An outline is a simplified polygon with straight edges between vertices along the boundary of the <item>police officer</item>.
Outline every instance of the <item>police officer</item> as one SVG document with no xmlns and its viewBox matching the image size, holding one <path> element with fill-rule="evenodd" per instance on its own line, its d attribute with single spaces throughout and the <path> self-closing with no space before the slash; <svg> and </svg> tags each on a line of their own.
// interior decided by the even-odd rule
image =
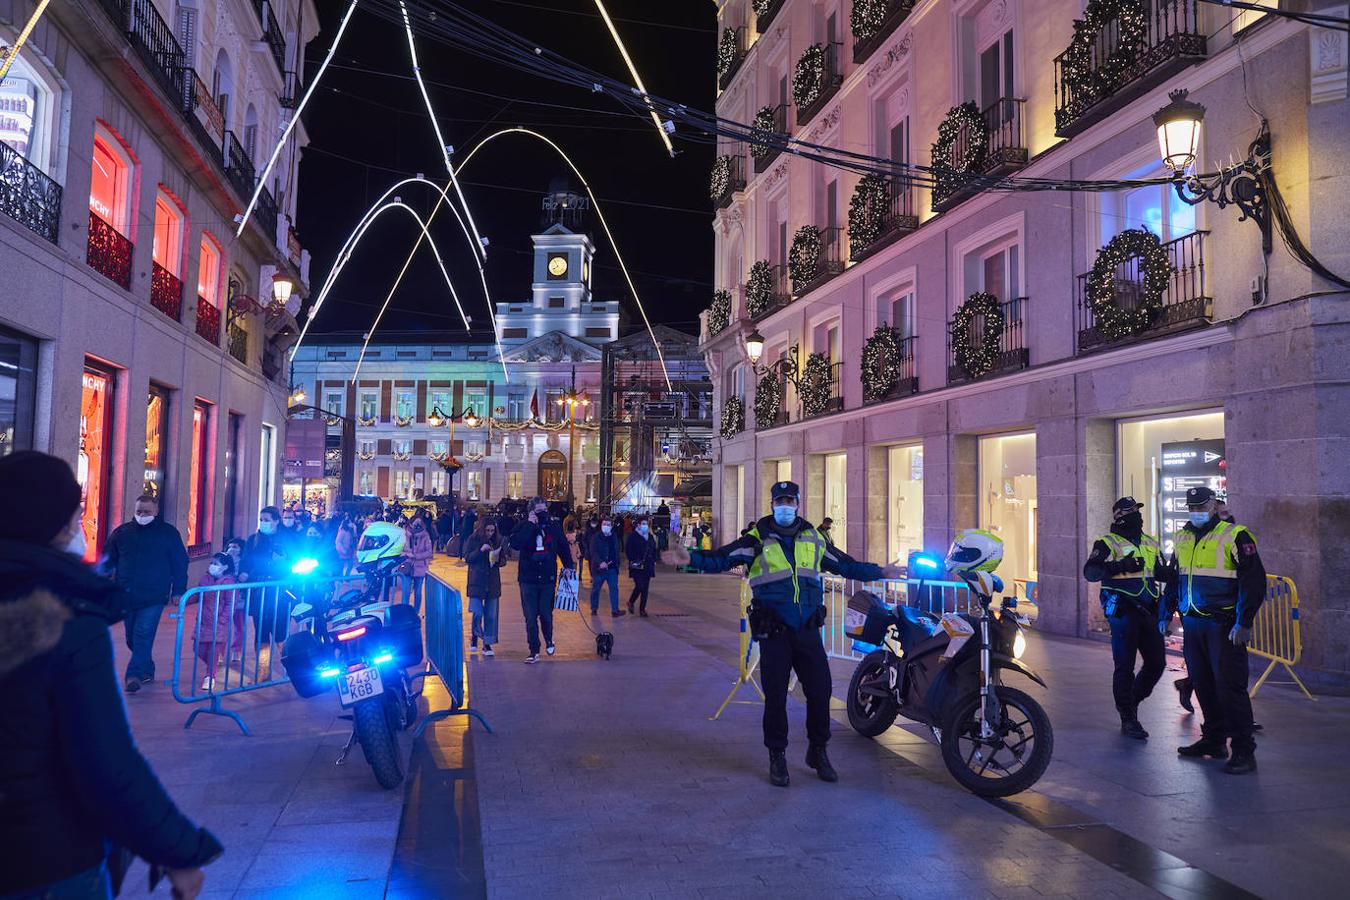
<svg viewBox="0 0 1350 900">
<path fill-rule="evenodd" d="M 1246 643 L 1250 640 L 1253 620 L 1265 597 L 1266 577 L 1254 537 L 1244 526 L 1223 521 L 1216 514 L 1216 494 L 1206 486 L 1188 489 L 1186 499 L 1190 520 L 1175 536 L 1176 580 L 1167 587 L 1159 620 L 1158 630 L 1165 635 L 1173 613 L 1179 610 L 1184 622 L 1183 652 L 1191 682 L 1202 712 L 1202 737 L 1195 744 L 1178 748 L 1180 756 L 1228 758 L 1224 772 L 1242 775 L 1256 770 L 1252 707 L 1247 691 L 1249 673 Z"/>
<path fill-rule="evenodd" d="M 1103 611 L 1110 626 L 1114 671 L 1112 684 L 1115 703 L 1121 719 L 1121 734 L 1132 739 L 1146 740 L 1149 735 L 1137 719 L 1137 706 L 1149 696 L 1165 669 L 1165 649 L 1163 635 L 1156 627 L 1162 585 L 1169 580 L 1169 569 L 1161 558 L 1157 539 L 1143 532 L 1142 505 L 1127 495 L 1118 499 L 1112 507 L 1113 523 L 1109 532 L 1097 539 L 1082 572 L 1088 581 L 1102 583 L 1100 598 Z M 1143 660 L 1137 675 L 1135 669 L 1136 654 Z"/>
<path fill-rule="evenodd" d="M 1173 684 L 1178 693 L 1179 704 L 1189 713 L 1194 713 L 1194 707 L 1192 702 L 1193 690 L 1191 679 L 1187 676 L 1174 681 Z M 1216 498 L 1214 513 L 1220 520 L 1235 525 L 1235 518 L 1227 506 L 1224 500 Z M 1260 725 L 1254 725 L 1255 730 L 1261 730 Z"/>
<path fill-rule="evenodd" d="M 772 515 L 761 519 L 738 540 L 717 550 L 690 553 L 675 547 L 664 556 L 667 564 L 688 566 L 707 572 L 723 572 L 737 565 L 747 565 L 752 597 L 751 628 L 760 645 L 760 664 L 765 702 L 763 718 L 764 742 L 769 751 L 771 784 L 784 787 L 790 783 L 785 754 L 788 743 L 787 693 L 790 672 L 795 670 L 807 699 L 807 728 L 809 744 L 806 762 L 824 782 L 837 782 L 838 775 L 825 754 L 830 735 L 831 674 L 820 631 L 826 617 L 821 580 L 822 570 L 860 581 L 904 577 L 904 570 L 896 566 L 881 566 L 855 560 L 827 543 L 818 530 L 799 516 L 799 487 L 785 480 L 771 486 Z"/>
</svg>

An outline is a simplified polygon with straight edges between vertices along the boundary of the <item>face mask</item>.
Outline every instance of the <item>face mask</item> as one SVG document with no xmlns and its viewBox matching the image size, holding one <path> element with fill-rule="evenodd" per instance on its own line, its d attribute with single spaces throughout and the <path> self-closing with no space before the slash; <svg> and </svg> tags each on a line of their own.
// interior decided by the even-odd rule
<svg viewBox="0 0 1350 900">
<path fill-rule="evenodd" d="M 294 518 L 283 518 L 282 523 L 284 527 L 290 528 L 294 526 L 295 522 Z"/>
<path fill-rule="evenodd" d="M 612 532 L 612 525 L 608 524 L 604 524 L 600 526 L 601 530 L 604 535 L 609 536 Z"/>
<path fill-rule="evenodd" d="M 82 558 L 86 552 L 87 546 L 85 536 L 82 527 L 77 529 L 65 546 L 65 552 L 72 554 L 78 558 Z"/>
<path fill-rule="evenodd" d="M 644 524 L 637 526 L 637 532 L 645 537 L 648 534 L 649 528 L 647 524 Z"/>
<path fill-rule="evenodd" d="M 1121 528 L 1127 531 L 1138 531 L 1142 530 L 1143 521 L 1142 516 L 1138 511 L 1124 516 L 1120 521 Z"/>
<path fill-rule="evenodd" d="M 213 564 L 208 567 L 209 572 L 212 577 L 219 577 L 225 573 L 225 566 L 217 564 Z"/>
<path fill-rule="evenodd" d="M 797 512 L 795 508 L 789 505 L 774 506 L 773 513 L 775 523 L 781 526 L 787 526 L 793 523 L 797 517 Z"/>
<path fill-rule="evenodd" d="M 1193 511 L 1189 513 L 1189 518 L 1192 525 L 1197 528 L 1203 527 L 1210 521 L 1211 513 L 1204 511 L 1199 512 Z"/>
<path fill-rule="evenodd" d="M 135 515 L 134 520 L 138 525 L 145 526 L 149 525 L 154 519 L 154 515 Z"/>
<path fill-rule="evenodd" d="M 264 522 L 260 523 L 259 528 L 260 533 L 267 535 L 271 535 L 275 533 L 277 526 L 276 522 Z"/>
</svg>

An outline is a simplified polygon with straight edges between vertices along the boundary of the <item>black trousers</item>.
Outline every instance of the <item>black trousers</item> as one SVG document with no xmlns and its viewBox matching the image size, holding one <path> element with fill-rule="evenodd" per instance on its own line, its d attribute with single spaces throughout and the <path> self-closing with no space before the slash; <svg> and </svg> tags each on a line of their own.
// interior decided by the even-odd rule
<svg viewBox="0 0 1350 900">
<path fill-rule="evenodd" d="M 1158 631 L 1156 614 L 1149 615 L 1127 600 L 1122 600 L 1123 614 L 1107 618 L 1111 631 L 1111 642 L 1114 665 L 1112 686 L 1115 705 L 1120 712 L 1132 712 L 1150 694 L 1165 670 L 1165 645 L 1163 635 Z M 1135 668 L 1136 656 L 1142 658 L 1142 663 L 1136 675 Z"/>
<path fill-rule="evenodd" d="M 765 701 L 763 720 L 764 744 L 769 750 L 783 750 L 788 746 L 789 725 L 786 707 L 790 672 L 795 670 L 807 701 L 806 727 L 809 743 L 814 746 L 824 746 L 830 738 L 830 706 L 832 683 L 827 654 L 823 646 L 820 627 L 808 624 L 797 630 L 785 628 L 760 643 L 760 669 Z"/>
<path fill-rule="evenodd" d="M 630 574 L 635 584 L 628 600 L 628 604 L 631 609 L 637 600 L 641 600 L 640 609 L 645 611 L 648 599 L 651 576 L 644 571 L 630 570 Z"/>
<path fill-rule="evenodd" d="M 1230 740 L 1234 754 L 1251 753 L 1257 748 L 1253 736 L 1253 713 L 1247 689 L 1249 676 L 1247 649 L 1245 645 L 1234 645 L 1227 637 L 1234 623 L 1226 620 L 1188 614 L 1184 619 L 1183 653 L 1196 698 L 1203 714 L 1202 733 L 1205 738 L 1219 742 Z"/>
</svg>

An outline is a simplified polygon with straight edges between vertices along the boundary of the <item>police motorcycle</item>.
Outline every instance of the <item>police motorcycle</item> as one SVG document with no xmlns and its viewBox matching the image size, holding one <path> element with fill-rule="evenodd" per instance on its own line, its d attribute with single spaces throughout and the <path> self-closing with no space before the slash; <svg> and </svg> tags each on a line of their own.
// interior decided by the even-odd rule
<svg viewBox="0 0 1350 900">
<path fill-rule="evenodd" d="M 945 557 L 945 569 L 968 586 L 981 607 L 979 614 L 949 613 L 939 616 L 900 605 L 892 609 L 867 591 L 859 591 L 848 601 L 851 610 L 866 612 L 862 629 L 845 633 L 859 644 L 876 646 L 859 662 L 848 687 L 847 712 L 851 726 L 864 736 L 875 737 L 886 731 L 899 715 L 930 727 L 940 746 L 944 763 L 954 778 L 975 795 L 1000 798 L 1027 790 L 1044 774 L 1053 753 L 1053 729 L 1044 708 L 1027 693 L 1002 685 L 1003 672 L 1018 672 L 1045 687 L 1045 680 L 1021 661 L 1026 643 L 1021 628 L 1029 620 L 1017 612 L 1015 598 L 1005 598 L 996 609 L 993 605 L 994 594 L 1002 590 L 1002 580 L 992 573 L 1002 558 L 1002 540 L 986 532 L 971 530 L 958 535 Z M 936 578 L 943 567 L 935 556 L 917 555 L 911 558 L 911 575 L 927 570 L 927 578 Z M 919 579 L 918 596 L 923 595 L 925 577 Z"/>
<path fill-rule="evenodd" d="M 404 564 L 404 530 L 393 523 L 375 522 L 366 528 L 357 545 L 358 570 L 365 576 L 365 585 L 334 596 L 332 587 L 310 591 L 301 587 L 301 599 L 291 614 L 305 629 L 288 636 L 283 649 L 283 665 L 298 694 L 306 699 L 334 689 L 343 708 L 349 709 L 354 729 L 336 764 L 342 765 L 353 746 L 358 743 L 380 786 L 388 790 L 398 786 L 405 776 L 397 735 L 416 721 L 419 690 L 407 670 L 423 661 L 423 638 L 420 618 L 410 605 L 388 603 L 386 587 Z M 315 570 L 310 560 L 299 560 L 292 571 Z"/>
</svg>

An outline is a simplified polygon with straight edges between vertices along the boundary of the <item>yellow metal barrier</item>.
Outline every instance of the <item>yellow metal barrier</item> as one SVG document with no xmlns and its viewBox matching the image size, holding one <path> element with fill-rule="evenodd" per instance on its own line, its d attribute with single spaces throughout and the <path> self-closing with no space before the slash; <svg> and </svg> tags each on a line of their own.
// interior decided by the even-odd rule
<svg viewBox="0 0 1350 900">
<path fill-rule="evenodd" d="M 1267 595 L 1253 622 L 1252 638 L 1248 645 L 1249 652 L 1271 661 L 1248 693 L 1253 697 L 1278 665 L 1282 665 L 1294 681 L 1271 683 L 1296 684 L 1310 700 L 1316 700 L 1291 667 L 1300 661 L 1302 650 L 1299 611 L 1299 601 L 1296 587 L 1291 578 L 1267 574 Z"/>
</svg>

